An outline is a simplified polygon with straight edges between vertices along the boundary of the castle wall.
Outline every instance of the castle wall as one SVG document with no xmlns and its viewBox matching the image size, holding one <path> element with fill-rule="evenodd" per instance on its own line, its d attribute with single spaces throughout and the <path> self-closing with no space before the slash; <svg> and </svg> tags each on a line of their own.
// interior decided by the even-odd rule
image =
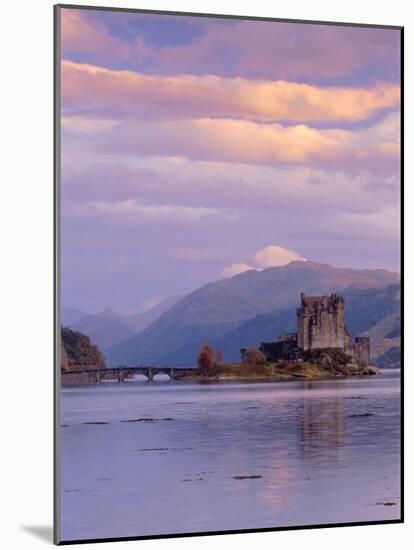
<svg viewBox="0 0 414 550">
<path fill-rule="evenodd" d="M 314 349 L 335 348 L 342 349 L 361 365 L 369 366 L 371 362 L 370 349 L 370 337 L 358 337 L 352 342 L 348 331 L 345 325 L 345 302 L 343 297 L 333 294 L 329 296 L 305 296 L 302 292 L 301 297 L 301 305 L 297 310 L 297 333 L 283 333 L 273 342 L 262 342 L 259 348 L 265 355 L 268 361 L 286 360 L 291 361 L 298 361 L 303 360 L 303 352 Z M 246 361 L 246 348 L 241 348 L 241 362 Z"/>
<path fill-rule="evenodd" d="M 302 350 L 297 347 L 297 333 L 282 333 L 277 339 L 276 341 L 270 342 L 262 342 L 259 347 L 260 351 L 265 355 L 268 361 L 274 361 L 286 359 L 286 360 L 302 358 L 303 354 Z"/>
<path fill-rule="evenodd" d="M 350 337 L 349 333 L 345 325 L 344 340 L 344 350 L 347 354 L 352 356 L 353 354 L 353 344 Z"/>
<path fill-rule="evenodd" d="M 371 361 L 370 352 L 370 337 L 356 337 L 354 342 L 352 346 L 352 354 L 355 360 L 360 364 L 365 366 L 370 365 Z"/>
<path fill-rule="evenodd" d="M 329 297 L 325 296 L 318 298 L 301 296 L 301 306 L 297 311 L 298 339 L 298 346 L 305 350 L 320 348 L 340 348 L 344 349 L 349 340 L 349 336 L 345 327 L 344 312 L 344 299 L 333 294 Z"/>
<path fill-rule="evenodd" d="M 308 339 L 309 337 L 309 333 L 308 329 L 309 321 L 308 315 L 301 309 L 303 308 L 297 308 L 297 344 L 299 348 L 304 349 L 309 349 Z"/>
</svg>

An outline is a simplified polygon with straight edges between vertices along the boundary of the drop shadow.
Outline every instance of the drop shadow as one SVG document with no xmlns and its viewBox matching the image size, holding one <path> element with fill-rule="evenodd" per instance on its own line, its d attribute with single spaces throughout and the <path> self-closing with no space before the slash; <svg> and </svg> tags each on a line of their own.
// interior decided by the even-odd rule
<svg viewBox="0 0 414 550">
<path fill-rule="evenodd" d="M 53 544 L 53 526 L 21 525 L 21 529 L 31 534 L 40 539 L 49 543 Z"/>
</svg>

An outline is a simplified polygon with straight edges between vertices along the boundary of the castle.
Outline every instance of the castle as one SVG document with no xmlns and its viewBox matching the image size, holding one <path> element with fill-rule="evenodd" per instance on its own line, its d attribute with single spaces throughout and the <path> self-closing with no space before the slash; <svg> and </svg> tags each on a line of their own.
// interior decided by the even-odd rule
<svg viewBox="0 0 414 550">
<path fill-rule="evenodd" d="M 302 360 L 306 351 L 327 348 L 338 348 L 343 350 L 348 354 L 358 363 L 362 365 L 370 365 L 370 337 L 356 337 L 352 342 L 345 324 L 345 301 L 343 297 L 336 294 L 328 296 L 306 296 L 301 292 L 300 301 L 300 306 L 297 310 L 297 333 L 283 333 L 273 342 L 262 342 L 259 347 L 269 361 L 285 360 L 292 361 L 298 361 Z M 242 362 L 246 356 L 246 349 L 242 348 L 241 353 Z"/>
</svg>

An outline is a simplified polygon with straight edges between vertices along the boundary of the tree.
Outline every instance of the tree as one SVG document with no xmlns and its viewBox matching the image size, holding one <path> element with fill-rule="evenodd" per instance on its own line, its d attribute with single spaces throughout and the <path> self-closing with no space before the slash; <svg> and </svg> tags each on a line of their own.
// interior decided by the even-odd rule
<svg viewBox="0 0 414 550">
<path fill-rule="evenodd" d="M 219 365 L 223 360 L 223 354 L 221 350 L 217 350 L 215 354 L 215 361 L 216 365 Z"/>
<path fill-rule="evenodd" d="M 266 357 L 259 349 L 255 348 L 250 348 L 246 350 L 246 361 L 251 364 L 265 364 L 266 362 Z"/>
<path fill-rule="evenodd" d="M 202 346 L 202 347 L 200 352 L 198 356 L 198 367 L 199 373 L 205 376 L 209 376 L 212 375 L 215 369 L 215 363 L 213 359 L 213 351 L 210 345 L 206 344 Z"/>
</svg>

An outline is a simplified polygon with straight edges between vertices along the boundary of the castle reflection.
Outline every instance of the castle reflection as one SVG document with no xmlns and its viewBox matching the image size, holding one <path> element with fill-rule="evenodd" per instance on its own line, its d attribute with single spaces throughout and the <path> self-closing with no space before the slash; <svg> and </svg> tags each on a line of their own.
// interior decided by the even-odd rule
<svg viewBox="0 0 414 550">
<path fill-rule="evenodd" d="M 331 397 L 323 399 L 314 399 L 310 396 L 302 399 L 299 409 L 299 429 L 302 452 L 303 456 L 308 456 L 314 453 L 318 453 L 322 450 L 333 449 L 342 447 L 346 444 L 347 434 L 347 422 L 346 405 L 343 398 L 335 398 Z M 306 390 L 312 390 L 314 382 L 306 382 Z"/>
</svg>

